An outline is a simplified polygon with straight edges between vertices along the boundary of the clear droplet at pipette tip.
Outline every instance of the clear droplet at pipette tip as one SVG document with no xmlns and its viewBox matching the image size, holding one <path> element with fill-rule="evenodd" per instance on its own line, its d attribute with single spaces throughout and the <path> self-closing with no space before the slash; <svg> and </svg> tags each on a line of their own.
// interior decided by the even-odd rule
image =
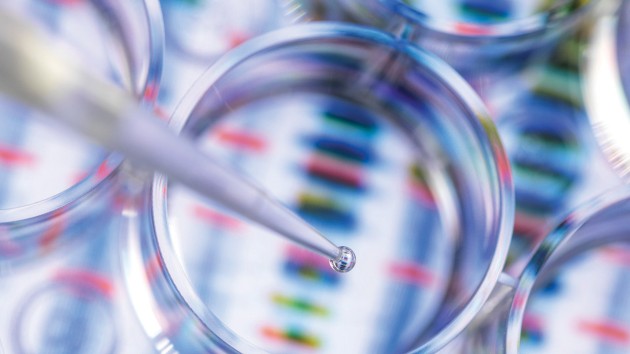
<svg viewBox="0 0 630 354">
<path fill-rule="evenodd" d="M 356 257 L 354 253 L 349 247 L 337 245 L 280 202 L 270 195 L 253 181 L 228 168 L 222 168 L 214 173 L 213 183 L 217 182 L 217 176 L 221 176 L 219 185 L 224 186 L 231 186 L 231 190 L 239 190 L 239 198 L 245 201 L 257 200 L 253 203 L 233 203 L 237 199 L 223 198 L 223 205 L 230 207 L 244 217 L 249 219 L 304 248 L 328 258 L 331 266 L 335 271 L 342 273 L 350 272 L 356 263 Z"/>
<path fill-rule="evenodd" d="M 337 257 L 329 260 L 331 266 L 336 272 L 344 273 L 348 272 L 353 269 L 356 263 L 356 256 L 353 250 L 348 247 L 344 246 L 339 246 L 339 253 Z"/>
</svg>

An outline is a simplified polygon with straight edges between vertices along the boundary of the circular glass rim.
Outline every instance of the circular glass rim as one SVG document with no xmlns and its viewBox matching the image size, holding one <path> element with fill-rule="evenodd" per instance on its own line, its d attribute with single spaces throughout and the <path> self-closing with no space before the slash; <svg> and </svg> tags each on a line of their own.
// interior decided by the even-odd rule
<svg viewBox="0 0 630 354">
<path fill-rule="evenodd" d="M 423 65 L 437 75 L 458 99 L 465 103 L 472 116 L 477 120 L 473 126 L 478 127 L 475 132 L 482 141 L 485 154 L 491 159 L 489 167 L 494 169 L 493 188 L 497 191 L 496 200 L 498 219 L 496 233 L 497 244 L 484 276 L 471 300 L 461 309 L 459 314 L 435 336 L 413 351 L 417 353 L 431 353 L 442 347 L 459 334 L 475 316 L 491 293 L 501 273 L 507 254 L 512 230 L 514 209 L 512 180 L 508 161 L 496 130 L 488 113 L 482 102 L 464 80 L 449 66 L 431 54 L 423 50 L 378 30 L 350 24 L 332 23 L 310 23 L 297 25 L 267 33 L 232 50 L 229 55 L 223 57 L 199 78 L 180 102 L 171 118 L 170 127 L 180 133 L 197 104 L 211 85 L 239 64 L 258 54 L 273 50 L 277 47 L 314 39 L 333 39 L 343 37 L 368 41 L 405 51 L 417 61 L 418 65 Z M 168 247 L 171 243 L 167 218 L 168 212 L 166 202 L 167 179 L 164 175 L 156 174 L 152 183 L 150 207 L 158 253 L 165 265 L 165 271 L 171 278 L 172 283 L 186 303 L 187 308 L 207 326 L 208 323 L 217 323 L 217 319 L 195 293 L 172 247 Z M 260 350 L 225 328 L 218 329 L 227 333 L 226 342 L 236 348 L 256 351 Z M 207 329 L 216 332 L 214 328 Z"/>
<path fill-rule="evenodd" d="M 46 215 L 56 214 L 60 210 L 81 200 L 92 191 L 111 179 L 118 171 L 123 161 L 123 156 L 117 153 L 107 152 L 101 164 L 112 167 L 105 176 L 99 176 L 99 172 L 95 169 L 77 183 L 54 195 L 31 204 L 5 209 L 0 209 L 0 223 L 20 223 Z M 143 14 L 147 22 L 148 34 L 148 52 L 144 54 L 148 64 L 138 76 L 143 79 L 140 92 L 136 93 L 140 105 L 150 105 L 156 96 L 162 72 L 164 44 L 164 34 L 162 16 L 159 0 L 140 0 Z"/>
<path fill-rule="evenodd" d="M 562 249 L 586 223 L 601 212 L 625 201 L 630 201 L 630 186 L 623 186 L 619 188 L 610 190 L 592 199 L 570 213 L 547 235 L 521 273 L 512 298 L 507 321 L 507 328 L 505 338 L 505 344 L 506 352 L 515 354 L 519 352 L 520 341 L 522 326 L 528 301 L 537 279 L 549 259 L 557 252 L 566 252 Z M 604 244 L 610 241 L 604 236 L 600 243 Z M 576 248 L 581 244 L 571 244 L 569 248 Z M 600 245 L 587 247 L 591 248 Z"/>
<path fill-rule="evenodd" d="M 483 24 L 436 18 L 429 15 L 404 3 L 403 0 L 376 0 L 381 2 L 392 11 L 428 29 L 450 35 L 468 39 L 481 41 L 493 38 L 500 40 L 511 40 L 521 37 L 527 37 L 547 32 L 552 28 L 559 26 L 565 22 L 583 15 L 593 8 L 598 0 L 588 0 L 588 3 L 581 5 L 576 9 L 565 11 L 581 1 L 572 0 L 567 3 L 553 6 L 548 10 L 521 18 L 497 23 Z M 457 30 L 465 27 L 466 31 Z"/>
</svg>

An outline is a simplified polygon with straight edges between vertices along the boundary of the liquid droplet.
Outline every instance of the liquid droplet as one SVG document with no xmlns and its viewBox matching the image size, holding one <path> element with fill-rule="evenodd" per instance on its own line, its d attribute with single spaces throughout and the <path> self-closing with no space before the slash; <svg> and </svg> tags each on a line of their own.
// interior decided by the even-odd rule
<svg viewBox="0 0 630 354">
<path fill-rule="evenodd" d="M 354 252 L 349 248 L 345 246 L 339 247 L 339 252 L 338 256 L 334 259 L 329 260 L 331 267 L 336 271 L 342 273 L 348 272 L 353 269 L 356 263 L 356 256 Z"/>
</svg>

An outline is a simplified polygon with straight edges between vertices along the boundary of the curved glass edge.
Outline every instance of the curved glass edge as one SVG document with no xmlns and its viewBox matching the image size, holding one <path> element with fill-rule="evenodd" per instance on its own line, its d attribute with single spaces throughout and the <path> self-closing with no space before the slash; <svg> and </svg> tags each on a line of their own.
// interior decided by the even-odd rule
<svg viewBox="0 0 630 354">
<path fill-rule="evenodd" d="M 326 23 L 315 23 L 297 24 L 285 29 L 275 30 L 259 36 L 254 40 L 246 42 L 231 50 L 229 55 L 225 55 L 212 65 L 212 70 L 206 70 L 193 84 L 176 107 L 170 121 L 170 127 L 179 133 L 183 127 L 188 117 L 193 111 L 197 103 L 201 100 L 209 86 L 230 71 L 233 67 L 255 55 L 262 53 L 276 46 L 286 46 L 292 43 L 312 39 L 321 39 L 343 37 L 369 40 L 378 43 L 389 43 L 394 40 L 390 35 L 373 28 L 349 24 L 332 22 Z"/>
<path fill-rule="evenodd" d="M 118 170 L 123 160 L 122 155 L 115 153 L 110 153 L 97 169 L 73 186 L 53 196 L 33 204 L 10 209 L 0 209 L 0 223 L 30 223 L 29 219 L 36 220 L 49 219 L 59 214 L 62 209 L 85 197 L 111 176 L 114 172 Z M 164 34 L 162 16 L 159 0 L 139 0 L 149 29 L 149 52 L 145 54 L 149 65 L 144 68 L 144 72 L 138 73 L 138 77 L 144 79 L 140 103 L 147 106 L 151 106 L 156 98 L 162 71 Z M 98 5 L 100 0 L 92 0 Z"/>
<path fill-rule="evenodd" d="M 12 273 L 15 269 L 37 257 L 44 257 L 57 251 L 60 247 L 80 238 L 89 239 L 94 232 L 108 223 L 115 210 L 116 192 L 115 187 L 119 180 L 120 174 L 117 168 L 110 172 L 92 188 L 82 194 L 77 198 L 70 200 L 65 204 L 54 210 L 24 219 L 0 220 L 0 235 L 3 246 L 3 255 L 0 259 L 0 275 Z M 7 216 L 1 213 L 2 217 Z"/>
<path fill-rule="evenodd" d="M 494 24 L 477 24 L 433 18 L 406 4 L 401 0 L 377 0 L 394 12 L 428 29 L 471 40 L 486 40 L 491 37 L 500 40 L 513 40 L 519 37 L 528 37 L 538 34 L 549 32 L 553 29 L 559 28 L 568 23 L 582 17 L 596 8 L 598 4 L 605 1 L 593 0 L 586 1 L 575 0 L 564 2 L 550 8 L 544 12 L 520 19 Z M 464 27 L 470 29 L 467 31 L 460 31 Z"/>
<path fill-rule="evenodd" d="M 164 263 L 164 274 L 168 280 L 169 284 L 174 285 L 174 293 L 180 303 L 185 303 L 193 316 L 197 330 L 212 340 L 196 339 L 200 342 L 195 344 L 204 346 L 204 350 L 216 351 L 218 345 L 224 353 L 266 353 L 259 348 L 251 344 L 224 325 L 207 307 L 197 295 L 172 247 L 163 247 L 167 244 L 171 245 L 170 241 L 163 238 L 168 236 L 168 210 L 163 192 L 166 188 L 167 178 L 163 175 L 156 175 L 150 193 L 152 202 L 150 208 L 152 215 L 153 225 L 161 225 L 155 231 L 158 236 L 155 240 L 158 253 Z M 156 209 L 156 201 L 164 201 L 159 203 L 163 208 Z M 163 235 L 162 239 L 159 235 Z"/>
<path fill-rule="evenodd" d="M 225 328 L 213 314 L 206 310 L 199 300 L 188 301 L 194 294 L 190 288 L 174 286 L 175 279 L 186 276 L 183 271 L 167 267 L 165 262 L 177 262 L 173 253 L 162 249 L 154 237 L 146 237 L 152 234 L 154 225 L 165 221 L 161 216 L 153 214 L 151 210 L 151 199 L 157 192 L 152 190 L 148 180 L 127 180 L 120 181 L 121 211 L 120 231 L 118 237 L 121 253 L 120 260 L 124 270 L 123 277 L 127 290 L 127 295 L 142 328 L 155 349 L 160 352 L 169 352 L 174 351 L 200 353 L 204 352 L 217 353 L 262 353 L 259 349 L 247 343 Z M 208 324 L 221 329 L 217 331 L 209 329 Z"/>
<path fill-rule="evenodd" d="M 614 53 L 622 49 L 615 44 L 615 29 L 617 22 L 614 12 L 617 8 L 611 6 L 607 13 L 600 18 L 594 25 L 587 51 L 586 59 L 582 63 L 584 75 L 581 86 L 589 121 L 598 144 L 602 153 L 609 162 L 612 168 L 619 176 L 627 181 L 630 181 L 630 145 L 626 136 L 630 130 L 630 105 L 624 92 L 623 84 L 621 80 L 621 68 L 619 58 L 620 52 Z M 625 4 L 630 4 L 626 0 Z"/>
<path fill-rule="evenodd" d="M 163 61 L 165 49 L 165 33 L 163 15 L 159 0 L 143 0 L 145 16 L 147 17 L 149 34 L 149 49 L 148 66 L 146 74 L 146 78 L 142 92 L 142 103 L 149 106 L 154 103 L 158 95 L 163 68 Z"/>
<path fill-rule="evenodd" d="M 471 122 L 476 134 L 476 138 L 480 139 L 485 150 L 482 154 L 493 157 L 486 160 L 488 170 L 496 172 L 491 182 L 496 193 L 494 203 L 498 213 L 495 217 L 496 222 L 492 229 L 497 236 L 497 243 L 491 262 L 485 275 L 474 296 L 465 308 L 461 310 L 461 314 L 436 336 L 418 348 L 412 349 L 409 353 L 427 354 L 436 352 L 447 344 L 465 329 L 468 324 L 472 321 L 490 296 L 502 272 L 508 253 L 514 222 L 514 190 L 509 160 L 505 152 L 497 130 L 492 119 L 486 110 L 482 102 L 462 77 L 453 69 L 431 54 L 414 46 L 409 46 L 409 50 L 418 52 L 416 57 L 434 72 L 439 72 L 445 85 L 452 88 L 454 96 L 463 101 L 466 107 L 470 110 L 471 116 L 475 117 L 479 122 Z"/>
<path fill-rule="evenodd" d="M 375 29 L 355 25 L 336 23 L 311 23 L 292 26 L 289 30 L 277 30 L 259 37 L 254 41 L 249 41 L 233 50 L 230 55 L 223 57 L 197 80 L 176 108 L 170 122 L 170 127 L 177 132 L 181 131 L 186 121 L 206 92 L 207 88 L 238 64 L 255 55 L 281 45 L 289 45 L 293 42 L 315 39 L 343 37 L 367 40 L 396 47 L 407 52 L 432 71 L 438 73 L 447 87 L 451 87 L 453 94 L 466 105 L 471 117 L 476 117 L 477 122 L 471 122 L 477 136 L 486 150 L 485 153 L 494 158 L 487 166 L 490 171 L 495 171 L 493 185 L 497 198 L 493 201 L 498 211 L 497 222 L 493 229 L 497 236 L 497 245 L 487 272 L 471 302 L 462 310 L 460 315 L 437 335 L 421 346 L 410 351 L 412 353 L 432 353 L 445 345 L 458 335 L 475 316 L 491 293 L 499 277 L 507 256 L 514 220 L 514 194 L 509 163 L 491 118 L 481 101 L 463 78 L 446 64 L 431 54 L 423 50 Z M 166 270 L 173 282 L 192 311 L 204 322 L 213 323 L 217 320 L 202 303 L 194 293 L 175 254 L 166 247 L 160 247 Z M 166 186 L 166 178 L 158 173 L 153 181 L 153 200 L 151 206 L 156 227 L 156 235 L 158 245 L 165 245 L 169 243 L 166 217 L 167 211 L 161 192 Z M 234 342 L 240 345 L 242 340 Z"/>
<path fill-rule="evenodd" d="M 513 296 L 508 316 L 506 335 L 504 339 L 507 353 L 518 354 L 523 320 L 527 303 L 538 276 L 553 255 L 561 251 L 566 247 L 576 247 L 580 244 L 572 244 L 571 241 L 584 225 L 595 216 L 621 203 L 630 201 L 630 186 L 625 186 L 609 191 L 587 202 L 577 209 L 569 213 L 545 238 L 526 266 L 521 275 Z"/>
</svg>

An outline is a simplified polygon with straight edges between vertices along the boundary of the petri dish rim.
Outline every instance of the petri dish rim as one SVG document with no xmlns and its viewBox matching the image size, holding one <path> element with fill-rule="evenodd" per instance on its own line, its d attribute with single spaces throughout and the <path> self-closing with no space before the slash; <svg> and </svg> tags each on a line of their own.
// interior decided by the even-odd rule
<svg viewBox="0 0 630 354">
<path fill-rule="evenodd" d="M 626 52 L 625 47 L 619 45 L 622 22 L 628 23 L 630 19 L 630 2 L 625 1 L 612 4 L 606 13 L 601 16 L 594 24 L 585 57 L 581 64 L 585 76 L 581 83 L 581 90 L 585 99 L 585 104 L 588 120 L 601 153 L 605 157 L 612 169 L 622 181 L 626 182 L 630 181 L 630 145 L 628 145 L 627 134 L 630 128 L 630 96 L 624 86 L 624 72 L 621 59 Z"/>
<path fill-rule="evenodd" d="M 354 25 L 335 23 L 312 23 L 292 26 L 288 29 L 282 29 L 263 35 L 236 48 L 228 55 L 223 57 L 203 74 L 192 86 L 176 108 L 170 120 L 170 127 L 178 133 L 182 130 L 188 118 L 211 85 L 239 64 L 258 54 L 273 50 L 277 47 L 310 40 L 344 37 L 372 42 L 404 51 L 420 65 L 427 67 L 431 73 L 448 87 L 456 99 L 465 105 L 469 118 L 476 120 L 471 124 L 476 135 L 484 145 L 486 156 L 491 157 L 491 168 L 495 174 L 492 186 L 497 193 L 495 202 L 498 208 L 497 233 L 497 246 L 484 276 L 470 302 L 461 310 L 459 315 L 435 336 L 420 346 L 410 351 L 416 353 L 433 353 L 445 345 L 463 330 L 485 303 L 498 279 L 503 267 L 509 245 L 513 222 L 514 204 L 510 167 L 497 132 L 483 104 L 473 91 L 457 73 L 442 61 L 425 51 L 378 30 Z M 167 217 L 167 179 L 164 175 L 156 174 L 151 185 L 149 205 L 153 231 L 152 237 L 157 246 L 157 253 L 164 265 L 164 271 L 172 285 L 185 303 L 186 308 L 206 326 L 220 322 L 196 295 L 170 243 L 170 235 Z M 225 328 L 218 328 L 225 335 L 221 339 L 238 350 L 261 351 Z M 210 331 L 217 333 L 216 328 L 206 328 Z"/>
<path fill-rule="evenodd" d="M 569 244 L 576 233 L 578 233 L 587 222 L 602 212 L 613 208 L 620 203 L 630 201 L 630 189 L 627 185 L 617 189 L 612 189 L 587 202 L 567 215 L 545 238 L 522 272 L 510 301 L 511 302 L 506 324 L 505 347 L 507 353 L 512 354 L 519 353 L 519 349 L 522 325 L 528 301 L 536 283 L 537 278 L 545 266 L 549 264 L 549 259 L 557 253 L 563 253 L 582 247 L 589 249 L 610 241 L 605 237 L 593 243 L 586 241 L 578 241 L 573 244 Z"/>
<path fill-rule="evenodd" d="M 103 176 L 99 176 L 97 171 L 93 170 L 84 178 L 69 188 L 43 200 L 27 205 L 6 209 L 0 209 L 0 224 L 24 224 L 37 223 L 43 217 L 58 215 L 65 208 L 78 203 L 94 190 L 107 183 L 117 174 L 124 158 L 118 153 L 108 153 L 101 164 L 109 167 L 108 172 Z M 164 34 L 162 16 L 159 0 L 141 0 L 142 16 L 146 19 L 148 31 L 148 53 L 143 53 L 143 61 L 147 63 L 146 67 L 142 69 L 137 78 L 131 78 L 135 80 L 141 80 L 139 87 L 139 92 L 134 93 L 142 105 L 150 105 L 156 96 L 162 71 L 163 59 Z"/>
<path fill-rule="evenodd" d="M 589 0 L 587 4 L 579 5 L 578 9 L 565 14 L 562 12 L 568 7 L 581 1 L 571 0 L 568 5 L 560 6 L 555 6 L 545 11 L 515 20 L 488 24 L 483 24 L 441 19 L 429 16 L 421 11 L 403 3 L 403 0 L 378 0 L 386 7 L 398 14 L 429 30 L 471 41 L 486 41 L 490 38 L 500 41 L 511 41 L 521 38 L 535 37 L 583 16 L 590 12 L 596 6 L 597 0 Z M 468 33 L 455 30 L 463 26 L 473 29 Z"/>
</svg>

